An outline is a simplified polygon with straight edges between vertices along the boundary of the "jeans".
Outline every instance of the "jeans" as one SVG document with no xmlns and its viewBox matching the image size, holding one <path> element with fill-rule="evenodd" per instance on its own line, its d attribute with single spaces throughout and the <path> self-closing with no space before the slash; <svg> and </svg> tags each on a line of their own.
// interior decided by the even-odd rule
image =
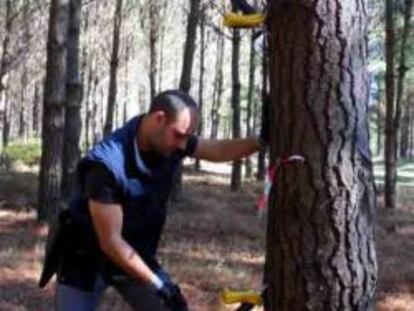
<svg viewBox="0 0 414 311">
<path fill-rule="evenodd" d="M 56 311 L 92 311 L 96 310 L 100 299 L 105 290 L 109 286 L 104 280 L 102 276 L 98 275 L 96 279 L 93 291 L 89 292 L 69 285 L 58 283 L 56 293 Z M 132 308 L 133 310 L 140 311 L 169 311 L 169 309 L 164 306 L 163 303 L 152 286 L 147 284 L 142 283 L 126 277 L 118 279 L 112 281 L 111 284 L 115 289 Z M 169 280 L 169 275 L 164 271 L 162 270 L 157 273 L 163 281 Z"/>
</svg>

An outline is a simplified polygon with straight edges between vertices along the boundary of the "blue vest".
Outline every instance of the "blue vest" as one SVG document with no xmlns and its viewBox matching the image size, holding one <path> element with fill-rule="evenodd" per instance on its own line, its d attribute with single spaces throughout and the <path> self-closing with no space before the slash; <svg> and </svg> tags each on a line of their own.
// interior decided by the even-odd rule
<svg viewBox="0 0 414 311">
<path fill-rule="evenodd" d="M 141 115 L 129 121 L 125 126 L 117 130 L 97 145 L 78 163 L 78 188 L 69 209 L 74 218 L 75 223 L 84 228 L 82 232 L 86 235 L 92 236 L 92 238 L 79 238 L 87 249 L 93 249 L 97 248 L 96 235 L 93 228 L 84 187 L 86 173 L 91 164 L 99 163 L 105 166 L 113 176 L 121 192 L 121 196 L 123 215 L 123 221 L 122 236 L 137 252 L 151 268 L 156 269 L 157 265 L 155 258 L 158 245 L 166 217 L 166 202 L 170 191 L 173 175 L 184 155 L 178 152 L 165 159 L 149 172 L 145 170 L 137 163 L 136 146 L 136 135 L 141 119 Z M 113 264 L 97 249 L 97 255 L 90 255 L 84 260 L 77 258 L 70 260 L 85 267 L 70 267 L 66 270 L 83 271 L 82 281 L 75 278 L 68 282 L 74 285 L 89 283 L 87 273 L 91 274 L 89 279 L 93 280 L 96 272 L 92 267 L 99 266 L 103 268 L 105 274 L 110 275 L 124 273 Z"/>
</svg>

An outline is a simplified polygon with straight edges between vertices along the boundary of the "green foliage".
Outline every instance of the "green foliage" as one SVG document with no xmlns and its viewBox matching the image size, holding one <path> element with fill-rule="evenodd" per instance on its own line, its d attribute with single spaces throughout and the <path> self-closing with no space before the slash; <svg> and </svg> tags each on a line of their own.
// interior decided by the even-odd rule
<svg viewBox="0 0 414 311">
<path fill-rule="evenodd" d="M 32 139 L 27 141 L 18 141 L 10 143 L 4 150 L 3 148 L 2 156 L 2 160 L 3 164 L 7 162 L 10 167 L 12 163 L 20 162 L 28 166 L 33 166 L 39 164 L 41 156 L 41 147 L 40 140 L 36 139 Z"/>
</svg>

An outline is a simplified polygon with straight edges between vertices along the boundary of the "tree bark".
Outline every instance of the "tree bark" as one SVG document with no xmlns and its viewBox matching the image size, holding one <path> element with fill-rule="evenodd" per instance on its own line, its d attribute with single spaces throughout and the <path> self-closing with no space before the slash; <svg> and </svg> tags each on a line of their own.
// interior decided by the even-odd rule
<svg viewBox="0 0 414 311">
<path fill-rule="evenodd" d="M 66 91 L 64 141 L 63 158 L 62 193 L 64 198 L 68 199 L 74 188 L 76 180 L 76 168 L 81 154 L 79 144 L 82 125 L 81 114 L 82 92 L 82 85 L 80 77 L 79 62 L 79 52 L 81 13 L 81 0 L 70 0 L 70 14 L 68 34 L 67 57 L 67 72 Z"/>
<path fill-rule="evenodd" d="M 106 119 L 103 133 L 104 137 L 108 136 L 112 132 L 113 128 L 114 116 L 114 111 L 116 106 L 117 88 L 117 74 L 119 62 L 120 36 L 122 20 L 122 12 L 123 0 L 116 0 L 116 7 L 113 20 L 112 49 L 110 65 L 110 75 L 108 95 L 107 109 L 106 114 Z"/>
<path fill-rule="evenodd" d="M 405 0 L 404 19 L 404 23 L 400 49 L 399 66 L 398 70 L 399 74 L 397 81 L 396 108 L 395 125 L 395 129 L 397 133 L 399 132 L 402 106 L 405 84 L 405 78 L 407 70 L 408 70 L 406 62 L 407 54 L 407 47 L 408 39 L 411 28 L 411 19 L 413 3 L 413 0 Z M 407 127 L 407 121 L 404 115 L 403 123 L 403 127 L 401 129 L 400 154 L 402 158 L 407 158 L 408 154 Z M 410 106 L 406 105 L 408 111 L 405 115 L 409 114 L 409 107 Z"/>
<path fill-rule="evenodd" d="M 395 40 L 395 32 L 394 9 L 392 0 L 385 0 L 385 22 L 386 44 L 385 48 L 386 64 L 386 74 L 385 78 L 386 90 L 385 144 L 384 148 L 385 168 L 385 207 L 391 209 L 395 209 L 397 202 L 397 171 L 396 167 L 397 163 L 397 132 L 395 126 Z"/>
<path fill-rule="evenodd" d="M 213 103 L 210 114 L 211 118 L 211 131 L 210 138 L 215 140 L 218 136 L 218 132 L 220 123 L 220 109 L 222 101 L 223 87 L 223 71 L 224 51 L 224 47 L 225 43 L 223 35 L 220 33 L 219 35 L 217 49 L 217 58 L 216 73 L 214 89 Z"/>
<path fill-rule="evenodd" d="M 194 55 L 196 46 L 197 28 L 199 19 L 200 9 L 200 0 L 190 0 L 190 12 L 188 18 L 185 46 L 184 47 L 184 51 L 183 62 L 180 81 L 179 85 L 179 89 L 183 91 L 188 93 L 191 88 L 192 68 L 193 70 Z"/>
<path fill-rule="evenodd" d="M 62 169 L 61 165 L 63 145 L 64 115 L 65 89 L 66 85 L 67 59 L 67 39 L 69 19 L 69 0 L 52 0 L 50 6 L 49 25 L 47 49 L 47 61 L 43 115 L 42 140 L 42 151 L 40 171 L 38 207 L 38 220 L 43 221 L 47 220 L 51 221 L 56 217 L 60 200 L 61 179 Z"/>
<path fill-rule="evenodd" d="M 233 30 L 232 47 L 232 97 L 231 101 L 232 105 L 232 133 L 233 138 L 238 138 L 241 136 L 240 115 L 240 91 L 241 87 L 239 71 L 240 51 L 240 40 L 241 42 L 240 32 L 237 28 Z M 242 160 L 237 160 L 233 162 L 232 166 L 231 183 L 231 191 L 238 191 L 241 186 L 241 178 Z"/>
<path fill-rule="evenodd" d="M 206 47 L 205 40 L 205 8 L 203 7 L 200 18 L 200 62 L 199 85 L 199 113 L 200 117 L 197 132 L 198 136 L 203 136 L 204 120 L 203 116 L 204 114 L 204 87 L 205 65 L 205 51 Z M 201 167 L 199 158 L 195 163 L 195 169 L 199 172 Z"/>
<path fill-rule="evenodd" d="M 268 64 L 268 48 L 267 37 L 265 37 L 263 50 L 262 63 L 262 80 L 261 99 L 262 103 L 261 110 L 261 127 L 265 123 L 264 120 L 266 114 L 269 110 L 268 106 L 269 102 L 268 97 L 269 97 L 268 84 L 269 75 Z M 265 179 L 266 171 L 266 150 L 262 149 L 259 153 L 258 157 L 257 178 L 258 181 L 262 181 Z"/>
<path fill-rule="evenodd" d="M 298 154 L 305 158 L 305 162 L 280 166 L 270 195 L 265 272 L 265 282 L 268 288 L 265 304 L 266 311 L 326 310 L 356 310 L 363 311 L 374 310 L 374 293 L 376 285 L 377 273 L 373 226 L 375 210 L 374 182 L 370 151 L 365 148 L 368 141 L 368 98 L 369 80 L 367 72 L 367 19 L 364 1 L 350 2 L 330 0 L 318 2 L 278 0 L 268 2 L 269 41 L 270 45 L 269 58 L 271 103 L 270 108 L 271 123 L 270 154 L 271 163 L 284 156 Z"/>
<path fill-rule="evenodd" d="M 196 44 L 196 40 L 197 28 L 199 19 L 200 7 L 200 0 L 190 0 L 190 12 L 188 18 L 186 39 L 184 49 L 183 64 L 182 68 L 180 81 L 179 85 L 179 89 L 185 92 L 189 93 L 191 87 L 192 67 L 193 69 L 194 56 Z M 176 173 L 173 180 L 173 185 L 171 193 L 171 197 L 173 201 L 179 201 L 183 194 L 182 183 L 182 162 L 179 168 Z"/>
<path fill-rule="evenodd" d="M 150 27 L 149 37 L 150 51 L 150 71 L 149 75 L 150 81 L 150 86 L 151 102 L 156 95 L 156 86 L 157 64 L 157 48 L 158 34 L 159 14 L 157 5 L 155 1 L 150 1 L 149 7 L 150 13 L 149 11 Z"/>
<path fill-rule="evenodd" d="M 246 119 L 247 129 L 247 136 L 249 137 L 253 136 L 252 119 L 254 115 L 253 111 L 255 98 L 254 99 L 255 77 L 255 71 L 256 67 L 255 62 L 254 37 L 254 32 L 251 35 L 250 43 L 249 78 L 248 94 L 247 113 Z M 245 160 L 246 174 L 245 172 L 246 178 L 251 178 L 253 173 L 251 157 L 247 157 Z"/>
<path fill-rule="evenodd" d="M 38 137 L 40 133 L 40 92 L 38 83 L 36 83 L 34 87 L 34 91 L 32 117 L 32 131 L 35 137 Z"/>
</svg>

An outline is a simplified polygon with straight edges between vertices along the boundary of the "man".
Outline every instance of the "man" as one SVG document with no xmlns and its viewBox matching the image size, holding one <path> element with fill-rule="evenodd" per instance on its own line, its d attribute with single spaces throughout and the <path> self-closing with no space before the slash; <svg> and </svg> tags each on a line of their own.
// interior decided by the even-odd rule
<svg viewBox="0 0 414 311">
<path fill-rule="evenodd" d="M 88 311 L 95 310 L 103 290 L 112 285 L 123 297 L 134 310 L 145 311 L 187 311 L 187 304 L 179 288 L 162 268 L 156 259 L 156 252 L 166 215 L 166 201 L 168 197 L 173 175 L 182 159 L 186 156 L 212 161 L 228 161 L 242 158 L 249 155 L 263 147 L 263 142 L 259 139 L 252 138 L 229 140 L 207 140 L 199 139 L 193 134 L 197 126 L 199 116 L 196 103 L 190 96 L 181 91 L 171 90 L 159 94 L 154 100 L 148 113 L 134 118 L 123 127 L 113 133 L 92 149 L 78 164 L 78 188 L 67 210 L 59 217 L 63 227 L 59 239 L 55 239 L 55 245 L 59 250 L 54 252 L 57 259 L 57 278 L 56 307 L 58 311 Z M 42 276 L 41 286 L 45 285 L 50 278 L 51 274 Z M 48 270 L 46 257 L 44 271 Z"/>
</svg>

